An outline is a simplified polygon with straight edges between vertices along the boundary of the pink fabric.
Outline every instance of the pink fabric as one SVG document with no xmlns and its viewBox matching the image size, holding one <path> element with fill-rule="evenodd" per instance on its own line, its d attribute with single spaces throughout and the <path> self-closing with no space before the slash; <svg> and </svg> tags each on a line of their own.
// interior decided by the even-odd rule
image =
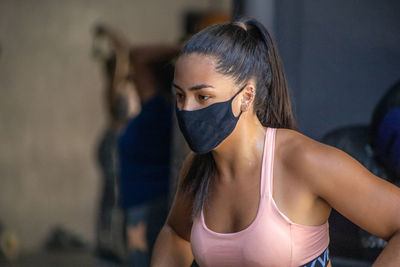
<svg viewBox="0 0 400 267">
<path fill-rule="evenodd" d="M 191 233 L 191 245 L 193 254 L 196 261 L 201 267 L 222 267 L 226 266 L 233 267 L 237 266 L 244 267 L 262 267 L 266 266 L 270 267 L 299 266 L 307 263 L 319 256 L 327 247 L 329 243 L 329 227 L 327 222 L 319 226 L 312 226 L 300 225 L 292 222 L 278 209 L 272 196 L 274 147 L 275 143 L 276 128 L 267 128 L 265 139 L 261 177 L 260 198 L 259 206 L 256 217 L 248 227 L 238 232 L 230 233 L 217 233 L 208 228 L 205 223 L 203 209 L 194 220 Z"/>
</svg>

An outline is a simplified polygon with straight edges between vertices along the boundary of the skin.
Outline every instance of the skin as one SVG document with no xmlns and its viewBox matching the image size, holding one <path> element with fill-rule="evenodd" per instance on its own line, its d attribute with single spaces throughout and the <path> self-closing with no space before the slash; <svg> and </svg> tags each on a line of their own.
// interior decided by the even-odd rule
<svg viewBox="0 0 400 267">
<path fill-rule="evenodd" d="M 287 129 L 278 129 L 276 137 L 273 185 L 273 197 L 280 211 L 295 223 L 306 225 L 321 225 L 327 221 L 332 207 L 365 230 L 388 241 L 388 244 L 376 261 L 373 266 L 400 266 L 400 189 L 372 174 L 357 161 L 342 151 L 309 138 L 296 131 Z M 258 209 L 261 165 L 264 139 L 266 128 L 262 126 L 253 110 L 253 103 L 256 87 L 252 78 L 243 91 L 233 101 L 232 108 L 235 115 L 243 112 L 233 132 L 218 146 L 212 152 L 216 165 L 216 172 L 211 182 L 209 200 L 213 204 L 204 208 L 206 226 L 214 231 L 224 233 L 236 232 L 247 228 L 255 218 Z M 192 110 L 201 109 L 213 103 L 229 100 L 241 86 L 235 84 L 232 78 L 220 74 L 215 71 L 215 60 L 211 57 L 194 53 L 181 56 L 176 63 L 174 82 L 179 109 Z M 191 216 L 192 204 L 188 195 L 178 187 L 177 192 L 167 220 L 156 241 L 151 266 L 189 266 L 193 260 L 190 246 Z M 183 164 L 179 185 L 187 171 L 193 157 L 191 152 Z M 195 90 L 189 89 L 200 84 L 207 84 L 214 87 Z"/>
</svg>

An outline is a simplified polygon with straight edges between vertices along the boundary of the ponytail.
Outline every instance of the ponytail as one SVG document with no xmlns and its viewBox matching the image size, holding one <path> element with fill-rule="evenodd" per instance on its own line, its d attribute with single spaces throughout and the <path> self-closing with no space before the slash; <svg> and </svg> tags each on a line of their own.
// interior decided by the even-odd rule
<svg viewBox="0 0 400 267">
<path fill-rule="evenodd" d="M 237 20 L 240 23 L 246 25 L 248 33 L 261 42 L 260 46 L 267 57 L 266 65 L 268 65 L 268 69 L 264 71 L 265 75 L 265 79 L 260 81 L 259 89 L 263 87 L 267 90 L 264 94 L 259 93 L 257 98 L 257 91 L 254 107 L 258 117 L 262 125 L 275 128 L 280 128 L 297 129 L 297 127 L 292 110 L 290 95 L 281 60 L 276 46 L 269 33 L 261 23 L 255 19 L 243 17 Z M 260 86 L 262 83 L 265 86 Z"/>
<path fill-rule="evenodd" d="M 184 191 L 189 192 L 189 195 L 193 197 L 194 203 L 193 202 L 192 216 L 196 216 L 200 212 L 203 205 L 207 200 L 209 184 L 214 173 L 215 169 L 215 162 L 211 152 L 203 154 L 195 154 L 191 162 L 191 165 L 183 181 L 181 186 Z"/>
</svg>

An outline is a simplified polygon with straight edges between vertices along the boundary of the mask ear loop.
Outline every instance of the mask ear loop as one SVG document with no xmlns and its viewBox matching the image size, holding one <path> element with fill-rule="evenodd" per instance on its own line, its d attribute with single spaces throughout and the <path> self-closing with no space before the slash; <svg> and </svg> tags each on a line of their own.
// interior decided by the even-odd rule
<svg viewBox="0 0 400 267">
<path fill-rule="evenodd" d="M 239 91 L 235 93 L 233 97 L 232 97 L 230 101 L 231 101 L 232 104 L 233 99 L 247 86 L 247 82 L 240 90 L 239 88 Z M 242 110 L 240 110 L 240 112 L 238 116 L 237 117 L 233 116 L 236 118 L 239 118 L 242 113 Z"/>
</svg>

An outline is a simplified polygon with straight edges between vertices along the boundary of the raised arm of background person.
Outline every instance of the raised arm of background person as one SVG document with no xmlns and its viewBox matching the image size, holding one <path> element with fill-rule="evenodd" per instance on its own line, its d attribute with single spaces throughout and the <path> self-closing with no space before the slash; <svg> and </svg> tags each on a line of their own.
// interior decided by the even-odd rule
<svg viewBox="0 0 400 267">
<path fill-rule="evenodd" d="M 111 45 L 116 57 L 116 62 L 114 78 L 114 90 L 116 90 L 120 87 L 116 86 L 127 78 L 128 76 L 130 68 L 129 66 L 130 62 L 129 57 L 130 49 L 132 45 L 131 43 L 122 32 L 114 28 L 103 24 L 99 24 L 96 29 L 96 34 L 99 36 L 104 36 L 110 41 Z"/>
<path fill-rule="evenodd" d="M 344 152 L 338 149 L 315 141 L 309 138 L 304 137 L 285 154 L 288 159 L 287 163 L 287 167 L 292 169 L 296 175 L 300 179 L 308 186 L 310 191 L 316 196 L 324 200 L 332 207 L 353 222 L 365 230 L 388 241 L 389 242 L 376 261 L 373 266 L 400 266 L 400 189 L 392 184 L 374 175 L 356 160 Z"/>
<path fill-rule="evenodd" d="M 106 80 L 106 88 L 105 95 L 106 105 L 109 117 L 109 126 L 117 131 L 122 128 L 130 118 L 138 112 L 138 102 L 136 94 L 134 91 L 132 82 L 128 80 L 130 68 L 129 54 L 130 42 L 118 31 L 106 25 L 101 24 L 96 26 L 95 33 L 95 40 L 102 40 L 110 44 L 110 51 L 101 51 L 105 47 L 95 47 L 97 56 L 102 59 L 103 66 Z"/>
<path fill-rule="evenodd" d="M 99 25 L 97 31 L 101 35 L 106 36 L 111 42 L 116 58 L 116 63 L 111 94 L 111 100 L 113 103 L 119 101 L 120 97 L 125 97 L 130 92 L 125 92 L 127 88 L 134 88 L 137 95 L 140 101 L 138 104 L 147 102 L 156 92 L 157 88 L 157 78 L 152 67 L 152 63 L 163 61 L 171 59 L 179 53 L 181 47 L 177 45 L 159 44 L 151 44 L 135 45 L 124 36 L 124 34 L 116 29 L 106 25 Z M 133 82 L 134 86 L 130 87 L 126 86 L 127 82 Z"/>
<path fill-rule="evenodd" d="M 192 224 L 192 220 L 191 215 L 193 202 L 192 198 L 189 194 L 182 190 L 181 185 L 183 180 L 186 175 L 194 154 L 190 153 L 186 158 L 182 166 L 177 189 L 174 200 L 165 224 L 161 230 L 157 238 L 153 251 L 150 267 L 188 267 L 192 264 L 193 260 L 190 244 L 190 235 Z"/>
<path fill-rule="evenodd" d="M 113 80 L 111 95 L 111 101 L 113 102 L 117 101 L 122 97 L 127 97 L 128 92 L 126 92 L 128 79 L 127 79 L 130 75 L 130 60 L 129 56 L 130 52 L 130 49 L 132 45 L 130 41 L 118 30 L 108 26 L 104 25 L 99 25 L 98 27 L 100 32 L 110 40 L 113 50 L 115 54 L 115 70 Z"/>
</svg>

